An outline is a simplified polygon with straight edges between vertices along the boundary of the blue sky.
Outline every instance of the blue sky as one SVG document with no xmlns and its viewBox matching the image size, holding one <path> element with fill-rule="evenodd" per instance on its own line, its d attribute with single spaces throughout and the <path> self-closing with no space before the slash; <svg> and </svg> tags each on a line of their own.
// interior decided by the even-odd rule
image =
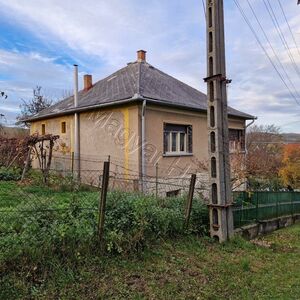
<svg viewBox="0 0 300 300">
<path fill-rule="evenodd" d="M 154 66 L 202 91 L 206 90 L 203 80 L 206 74 L 205 25 L 202 0 L 150 0 L 146 1 L 128 0 L 109 0 L 64 1 L 52 0 L 45 1 L 35 0 L 20 1 L 14 0 L 0 0 L 1 7 L 0 30 L 0 90 L 4 90 L 8 95 L 8 99 L 0 105 L 0 111 L 6 114 L 8 124 L 12 123 L 18 113 L 21 99 L 30 99 L 34 86 L 41 85 L 46 95 L 55 99 L 63 98 L 72 88 L 72 64 L 79 63 L 80 75 L 92 73 L 94 81 L 99 80 L 136 59 L 136 49 L 147 49 L 147 60 Z M 282 127 L 283 132 L 300 132 L 300 108 L 278 76 L 244 21 L 233 0 L 225 0 L 227 75 L 233 80 L 228 90 L 229 105 L 259 117 L 258 124 L 275 124 Z M 269 0 L 249 0 L 253 7 L 276 53 L 297 91 L 293 92 L 300 94 L 300 77 L 297 73 L 264 5 Z M 300 6 L 296 6 L 296 0 L 280 0 L 282 4 L 297 42 L 300 48 Z M 283 33 L 295 62 L 300 67 L 300 54 L 296 48 L 282 14 L 277 0 L 269 1 L 272 5 Z M 251 23 L 273 61 L 277 64 L 277 68 L 284 74 L 251 11 L 246 0 L 238 0 L 247 14 Z M 287 80 L 289 87 L 293 90 L 291 83 Z"/>
</svg>

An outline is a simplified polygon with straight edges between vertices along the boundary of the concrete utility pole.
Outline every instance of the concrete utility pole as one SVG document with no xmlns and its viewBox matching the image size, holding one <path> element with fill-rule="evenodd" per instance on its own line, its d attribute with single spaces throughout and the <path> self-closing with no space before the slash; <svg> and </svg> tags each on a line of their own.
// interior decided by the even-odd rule
<svg viewBox="0 0 300 300">
<path fill-rule="evenodd" d="M 80 181 L 80 117 L 78 112 L 75 112 L 74 117 L 74 155 L 75 165 L 76 177 L 79 183 Z M 78 65 L 74 65 L 74 108 L 78 108 Z"/>
<path fill-rule="evenodd" d="M 230 175 L 229 146 L 226 84 L 230 82 L 226 78 L 225 52 L 224 29 L 224 15 L 223 0 L 206 0 L 207 44 L 207 78 L 203 79 L 207 82 L 208 111 L 207 109 L 208 121 L 209 158 L 210 162 L 209 166 L 210 174 L 210 202 L 209 206 L 210 228 L 210 235 L 222 242 L 228 240 L 233 234 L 232 194 L 231 192 Z"/>
</svg>

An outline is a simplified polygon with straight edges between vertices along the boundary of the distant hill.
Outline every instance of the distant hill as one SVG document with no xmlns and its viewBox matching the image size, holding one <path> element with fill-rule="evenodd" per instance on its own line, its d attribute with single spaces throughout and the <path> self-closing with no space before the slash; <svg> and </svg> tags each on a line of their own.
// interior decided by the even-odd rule
<svg viewBox="0 0 300 300">
<path fill-rule="evenodd" d="M 291 144 L 296 143 L 300 143 L 300 134 L 296 133 L 285 133 L 281 134 L 285 143 Z"/>
<path fill-rule="evenodd" d="M 29 129 L 27 129 L 16 127 L 2 127 L 0 130 L 0 137 L 11 138 L 21 138 L 29 135 L 30 132 Z"/>
</svg>

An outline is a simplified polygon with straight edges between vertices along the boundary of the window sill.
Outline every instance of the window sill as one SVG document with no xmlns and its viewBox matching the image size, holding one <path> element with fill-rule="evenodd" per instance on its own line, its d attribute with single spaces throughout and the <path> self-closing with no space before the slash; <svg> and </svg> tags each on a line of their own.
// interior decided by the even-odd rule
<svg viewBox="0 0 300 300">
<path fill-rule="evenodd" d="M 166 153 L 162 155 L 164 156 L 162 157 L 178 157 L 185 156 L 183 157 L 188 156 L 193 156 L 193 153 Z"/>
</svg>

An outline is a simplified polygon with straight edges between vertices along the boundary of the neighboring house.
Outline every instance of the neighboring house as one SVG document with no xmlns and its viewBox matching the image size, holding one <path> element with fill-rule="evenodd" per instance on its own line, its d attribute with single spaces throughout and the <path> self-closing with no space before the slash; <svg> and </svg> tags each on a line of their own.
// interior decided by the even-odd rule
<svg viewBox="0 0 300 300">
<path fill-rule="evenodd" d="M 140 49 L 136 62 L 128 63 L 126 67 L 93 84 L 91 75 L 84 75 L 84 89 L 79 92 L 78 107 L 74 108 L 74 96 L 70 97 L 45 109 L 26 120 L 31 123 L 30 129 L 32 133 L 60 135 L 60 140 L 54 156 L 69 158 L 74 150 L 74 112 L 79 113 L 80 123 L 80 162 L 81 170 L 88 170 L 101 169 L 102 166 L 92 161 L 103 160 L 110 156 L 113 168 L 126 175 L 135 174 L 155 175 L 157 163 L 160 177 L 185 176 L 192 172 L 201 172 L 202 165 L 206 163 L 208 154 L 207 111 L 207 102 L 206 95 L 182 82 L 155 68 L 146 61 L 146 52 Z M 245 136 L 246 120 L 255 119 L 250 115 L 228 106 L 230 147 L 235 151 L 243 151 L 245 147 Z M 55 158 L 54 167 L 64 169 L 70 168 L 70 160 Z"/>
</svg>

